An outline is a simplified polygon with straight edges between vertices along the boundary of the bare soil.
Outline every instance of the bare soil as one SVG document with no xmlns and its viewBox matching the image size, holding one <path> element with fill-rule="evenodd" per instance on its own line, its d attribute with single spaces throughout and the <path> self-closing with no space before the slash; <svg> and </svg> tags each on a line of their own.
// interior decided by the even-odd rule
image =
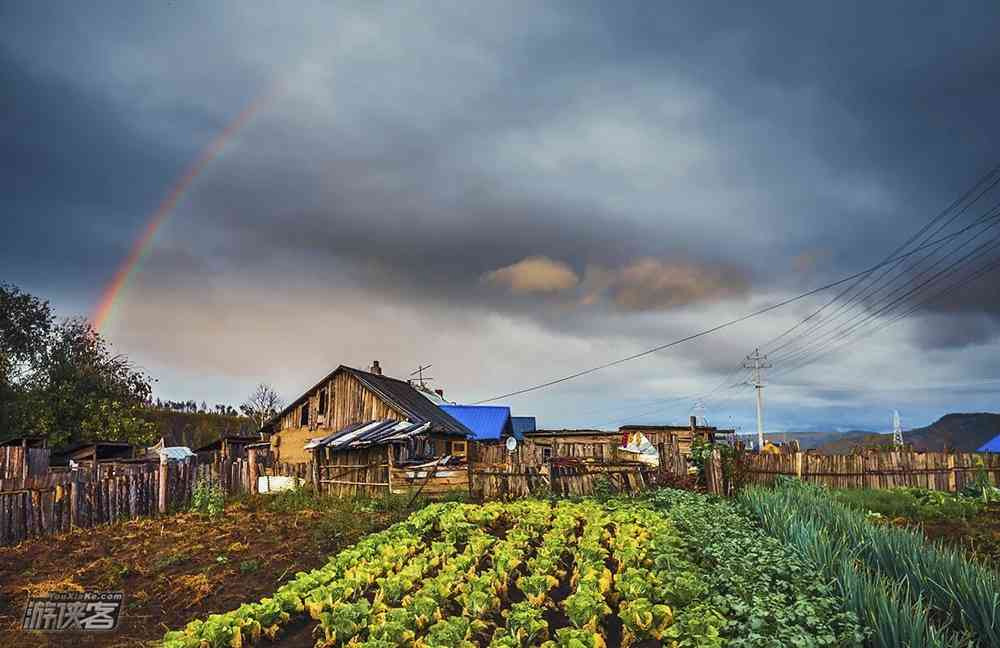
<svg viewBox="0 0 1000 648">
<path fill-rule="evenodd" d="M 182 628 L 188 621 L 227 611 L 273 593 L 278 586 L 299 571 L 307 571 L 322 565 L 329 555 L 394 521 L 390 513 L 359 509 L 269 511 L 258 498 L 227 505 L 224 515 L 213 520 L 195 513 L 182 513 L 75 531 L 67 535 L 30 540 L 16 547 L 0 548 L 0 647 L 60 646 L 87 647 L 147 646 L 161 639 L 165 630 Z M 19 629 L 28 594 L 85 589 L 124 591 L 125 605 L 118 630 L 102 634 L 25 633 Z"/>
<path fill-rule="evenodd" d="M 926 521 L 919 523 L 928 538 L 940 540 L 946 544 L 962 550 L 974 559 L 994 569 L 1000 569 L 1000 503 L 993 502 L 986 506 L 975 516 L 968 520 L 962 519 Z"/>
</svg>

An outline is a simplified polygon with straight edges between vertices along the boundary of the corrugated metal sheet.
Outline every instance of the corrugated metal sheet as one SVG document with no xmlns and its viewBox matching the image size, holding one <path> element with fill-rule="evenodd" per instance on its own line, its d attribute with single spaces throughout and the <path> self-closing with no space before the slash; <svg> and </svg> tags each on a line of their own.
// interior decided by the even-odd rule
<svg viewBox="0 0 1000 648">
<path fill-rule="evenodd" d="M 388 402 L 400 408 L 411 420 L 429 422 L 433 431 L 467 436 L 472 433 L 468 428 L 422 394 L 410 384 L 404 381 L 347 367 L 342 367 L 370 389 L 379 394 Z"/>
<path fill-rule="evenodd" d="M 196 455 L 190 448 L 182 446 L 175 446 L 171 447 L 165 447 L 158 450 L 159 455 L 163 456 L 165 455 L 168 461 L 182 461 L 194 456 Z"/>
<path fill-rule="evenodd" d="M 523 440 L 525 434 L 537 430 L 536 418 L 531 416 L 512 416 L 511 419 L 512 427 L 514 436 L 519 440 Z"/>
<path fill-rule="evenodd" d="M 979 452 L 989 452 L 1000 453 L 1000 434 L 989 441 L 978 449 Z"/>
<path fill-rule="evenodd" d="M 410 421 L 381 420 L 362 423 L 351 424 L 342 429 L 323 437 L 311 439 L 304 447 L 307 451 L 320 447 L 326 447 L 334 449 L 357 448 L 399 441 L 427 431 L 430 427 L 430 423 L 426 422 L 414 423 Z"/>
<path fill-rule="evenodd" d="M 462 423 L 466 428 L 472 430 L 475 440 L 498 440 L 503 436 L 512 435 L 510 408 L 505 406 L 444 405 L 443 405 L 440 408 Z"/>
</svg>

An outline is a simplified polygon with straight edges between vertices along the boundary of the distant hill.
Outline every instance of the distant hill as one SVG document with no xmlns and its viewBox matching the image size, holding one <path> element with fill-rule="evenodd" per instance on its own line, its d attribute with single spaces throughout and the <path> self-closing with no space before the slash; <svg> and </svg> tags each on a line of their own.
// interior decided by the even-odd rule
<svg viewBox="0 0 1000 648">
<path fill-rule="evenodd" d="M 988 413 L 958 413 L 946 415 L 928 427 L 904 431 L 904 439 L 908 442 L 913 443 L 915 448 L 923 450 L 941 450 L 946 447 L 961 451 L 974 451 L 1000 433 L 1000 414 Z"/>
<path fill-rule="evenodd" d="M 986 413 L 952 413 L 944 416 L 929 426 L 903 431 L 904 440 L 918 450 L 933 451 L 940 451 L 946 448 L 966 452 L 974 451 L 991 439 L 1000 434 L 1000 414 Z M 892 435 L 884 434 L 861 433 L 832 440 L 816 446 L 817 450 L 825 454 L 840 454 L 849 453 L 855 446 L 888 445 L 892 443 Z"/>
<path fill-rule="evenodd" d="M 165 409 L 148 409 L 142 414 L 146 420 L 156 423 L 158 427 L 157 437 L 163 436 L 168 446 L 186 446 L 194 449 L 214 441 L 224 434 L 254 434 L 254 426 L 250 419 L 242 416 L 230 416 L 207 412 L 183 412 Z"/>
<path fill-rule="evenodd" d="M 849 431 L 821 431 L 774 433 L 765 434 L 765 440 L 776 442 L 798 440 L 802 450 L 817 448 L 826 444 L 837 442 L 848 441 L 872 434 L 870 431 L 853 430 Z"/>
</svg>

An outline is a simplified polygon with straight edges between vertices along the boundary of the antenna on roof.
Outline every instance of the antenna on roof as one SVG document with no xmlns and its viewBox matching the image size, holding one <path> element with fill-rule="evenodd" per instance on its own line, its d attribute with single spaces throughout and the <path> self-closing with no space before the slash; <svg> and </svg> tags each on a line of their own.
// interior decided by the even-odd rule
<svg viewBox="0 0 1000 648">
<path fill-rule="evenodd" d="M 419 364 L 418 367 L 415 371 L 411 372 L 410 376 L 418 375 L 417 381 L 422 388 L 426 388 L 425 381 L 430 381 L 434 379 L 431 377 L 425 377 L 423 374 L 424 371 L 432 367 L 432 363 L 425 366 Z"/>
</svg>

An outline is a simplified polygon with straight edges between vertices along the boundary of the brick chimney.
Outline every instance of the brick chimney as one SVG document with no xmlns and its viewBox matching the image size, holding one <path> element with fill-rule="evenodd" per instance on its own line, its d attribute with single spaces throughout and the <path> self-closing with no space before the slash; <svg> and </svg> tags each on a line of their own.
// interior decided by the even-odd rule
<svg viewBox="0 0 1000 648">
<path fill-rule="evenodd" d="M 374 360 L 369 372 L 378 375 L 382 375 L 382 370 L 378 360 Z"/>
<path fill-rule="evenodd" d="M 442 399 L 444 399 L 444 393 L 443 389 L 434 389 L 435 393 Z"/>
</svg>

